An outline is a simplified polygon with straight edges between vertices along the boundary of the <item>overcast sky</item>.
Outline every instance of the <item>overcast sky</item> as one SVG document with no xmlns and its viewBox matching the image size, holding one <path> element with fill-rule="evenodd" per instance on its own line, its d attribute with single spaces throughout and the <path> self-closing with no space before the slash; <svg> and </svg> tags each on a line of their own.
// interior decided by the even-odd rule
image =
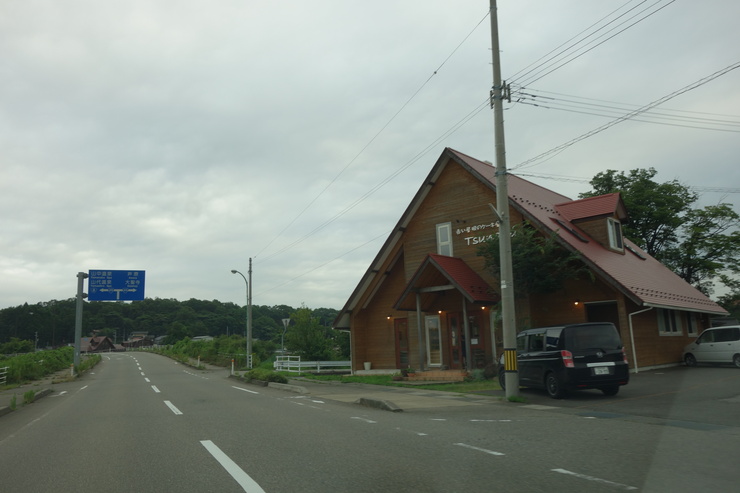
<svg viewBox="0 0 740 493">
<path fill-rule="evenodd" d="M 259 1 L 249 0 L 122 0 L 0 0 L 0 308 L 75 296 L 77 273 L 95 269 L 146 270 L 146 297 L 219 300 L 245 304 L 245 283 L 231 268 L 247 274 L 249 257 L 253 257 L 253 304 L 341 308 L 445 146 L 494 162 L 492 111 L 485 104 L 492 82 L 488 0 Z M 512 104 L 505 103 L 508 169 L 571 198 L 590 189 L 587 180 L 607 169 L 657 168 L 657 181 L 677 180 L 700 189 L 703 203 L 736 202 L 740 178 L 740 70 L 733 70 L 657 106 L 651 124 L 643 114 L 524 166 L 518 165 L 740 61 L 740 1 L 498 0 L 503 78 L 512 83 Z M 573 44 L 581 55 L 563 66 L 547 60 Z M 603 116 L 617 102 L 619 112 Z"/>
</svg>

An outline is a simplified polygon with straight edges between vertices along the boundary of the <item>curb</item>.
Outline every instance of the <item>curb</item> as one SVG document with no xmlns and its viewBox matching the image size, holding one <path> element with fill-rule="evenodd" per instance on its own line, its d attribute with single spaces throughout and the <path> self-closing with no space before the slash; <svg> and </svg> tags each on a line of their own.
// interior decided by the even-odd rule
<svg viewBox="0 0 740 493">
<path fill-rule="evenodd" d="M 297 385 L 289 384 L 283 384 L 275 382 L 269 382 L 268 387 L 276 388 L 282 390 L 303 394 L 308 394 L 309 392 L 305 387 Z"/>
<path fill-rule="evenodd" d="M 403 412 L 403 409 L 398 406 L 394 403 L 390 401 L 370 398 L 360 398 L 355 401 L 355 403 L 364 406 L 378 409 L 393 412 Z"/>
<path fill-rule="evenodd" d="M 32 402 L 36 402 L 37 400 L 46 396 L 52 393 L 54 391 L 50 388 L 46 388 L 34 393 L 34 397 Z M 5 407 L 0 407 L 0 417 L 9 414 L 14 411 L 11 407 L 7 406 L 3 406 Z"/>
</svg>

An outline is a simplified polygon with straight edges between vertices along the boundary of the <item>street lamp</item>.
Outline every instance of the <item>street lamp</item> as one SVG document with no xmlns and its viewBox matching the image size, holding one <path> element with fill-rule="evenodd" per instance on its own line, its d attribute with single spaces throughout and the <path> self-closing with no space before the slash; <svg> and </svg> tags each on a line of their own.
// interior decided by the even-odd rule
<svg viewBox="0 0 740 493">
<path fill-rule="evenodd" d="M 232 274 L 238 274 L 245 280 L 246 286 L 247 309 L 246 326 L 246 367 L 251 370 L 252 337 L 251 302 L 251 275 L 252 271 L 251 266 L 251 257 L 249 260 L 249 272 L 248 270 L 249 280 L 242 273 L 234 269 L 230 270 Z"/>
</svg>

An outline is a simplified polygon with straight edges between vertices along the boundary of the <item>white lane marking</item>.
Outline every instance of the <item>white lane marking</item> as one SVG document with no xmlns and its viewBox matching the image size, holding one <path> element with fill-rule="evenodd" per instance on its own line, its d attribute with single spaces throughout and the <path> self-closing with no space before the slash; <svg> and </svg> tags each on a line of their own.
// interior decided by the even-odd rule
<svg viewBox="0 0 740 493">
<path fill-rule="evenodd" d="M 442 418 L 433 418 L 430 420 L 435 421 L 446 421 L 446 419 Z"/>
<path fill-rule="evenodd" d="M 63 391 L 58 394 L 54 394 L 50 397 L 55 397 L 62 396 L 67 393 L 67 391 Z"/>
<path fill-rule="evenodd" d="M 145 376 L 145 374 L 142 370 L 141 375 L 144 376 Z"/>
<path fill-rule="evenodd" d="M 156 393 L 160 393 L 160 390 L 154 385 L 151 386 L 151 387 L 155 392 Z"/>
<path fill-rule="evenodd" d="M 498 456 L 502 456 L 506 454 L 478 447 L 462 443 L 455 443 L 454 445 L 482 452 L 492 455 Z"/>
<path fill-rule="evenodd" d="M 79 391 L 76 392 L 79 392 L 87 388 L 88 386 L 86 385 L 84 386 L 77 390 Z"/>
<path fill-rule="evenodd" d="M 513 420 L 507 419 L 496 420 L 490 419 L 472 419 L 469 421 L 474 422 L 510 422 Z"/>
<path fill-rule="evenodd" d="M 141 370 L 143 369 L 139 366 L 138 365 L 138 370 L 142 371 Z"/>
<path fill-rule="evenodd" d="M 182 415 L 183 413 L 169 401 L 167 400 L 164 401 L 164 402 L 172 411 L 175 415 Z"/>
<path fill-rule="evenodd" d="M 210 440 L 199 441 L 206 449 L 232 477 L 242 488 L 246 493 L 264 493 L 264 490 L 255 481 L 224 453 Z"/>
<path fill-rule="evenodd" d="M 374 424 L 378 422 L 365 418 L 359 417 L 353 417 L 350 419 L 354 419 L 363 421 L 367 423 Z"/>
<path fill-rule="evenodd" d="M 586 475 L 570 471 L 563 469 L 551 469 L 551 471 L 573 476 L 582 479 L 596 482 L 616 487 L 627 490 L 637 490 L 638 488 L 636 487 L 614 482 L 607 480 Z"/>
<path fill-rule="evenodd" d="M 148 383 L 150 383 L 150 379 L 146 377 L 145 376 L 145 381 Z"/>
<path fill-rule="evenodd" d="M 254 391 L 239 387 L 235 386 L 232 386 L 233 388 L 246 392 L 254 394 L 259 394 L 259 392 Z"/>
</svg>

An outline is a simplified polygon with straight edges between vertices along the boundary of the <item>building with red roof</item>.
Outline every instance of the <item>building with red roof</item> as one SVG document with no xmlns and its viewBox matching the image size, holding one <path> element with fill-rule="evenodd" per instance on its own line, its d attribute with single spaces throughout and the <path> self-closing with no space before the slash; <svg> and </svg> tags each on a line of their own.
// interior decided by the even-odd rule
<svg viewBox="0 0 740 493">
<path fill-rule="evenodd" d="M 472 370 L 496 361 L 502 350 L 498 281 L 485 267 L 485 259 L 477 254 L 480 244 L 499 232 L 490 204 L 496 204 L 495 167 L 446 147 L 335 320 L 333 328 L 350 332 L 353 370 L 360 370 L 367 361 L 373 369 L 393 371 L 405 368 Z M 516 299 L 517 329 L 572 323 L 611 322 L 618 328 L 633 370 L 679 364 L 683 347 L 709 325 L 711 317 L 726 315 L 726 311 L 622 235 L 621 223 L 629 217 L 619 193 L 574 200 L 511 174 L 507 175 L 511 224 L 527 222 L 544 234 L 554 233 L 561 246 L 577 254 L 593 276 L 566 282 L 559 291 L 548 294 L 527 294 Z"/>
</svg>

